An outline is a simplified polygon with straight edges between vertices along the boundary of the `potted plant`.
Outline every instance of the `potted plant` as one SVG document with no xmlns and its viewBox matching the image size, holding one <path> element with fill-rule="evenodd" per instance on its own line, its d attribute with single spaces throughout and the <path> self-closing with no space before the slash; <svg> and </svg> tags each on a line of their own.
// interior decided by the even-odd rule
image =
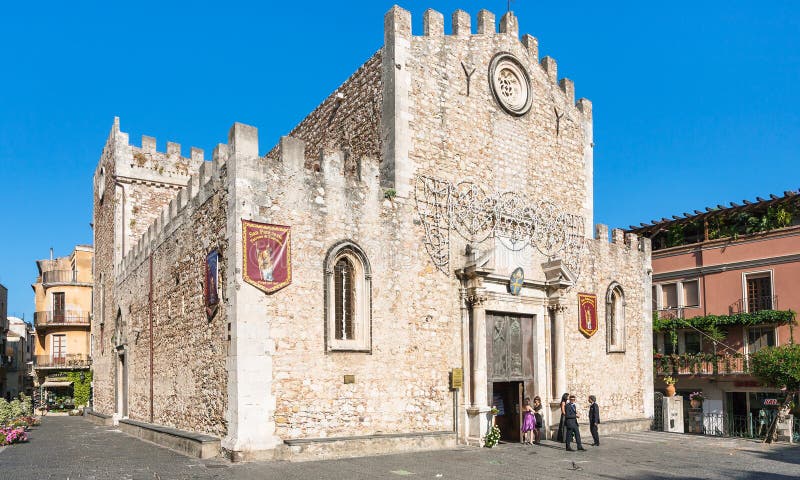
<svg viewBox="0 0 800 480">
<path fill-rule="evenodd" d="M 675 385 L 677 381 L 671 376 L 666 376 L 662 379 L 667 385 L 665 390 L 665 394 L 667 397 L 671 397 L 675 395 L 676 391 Z"/>
<path fill-rule="evenodd" d="M 693 392 L 689 395 L 690 403 L 692 408 L 700 408 L 704 399 L 704 396 L 702 392 L 696 391 L 697 392 Z"/>
</svg>

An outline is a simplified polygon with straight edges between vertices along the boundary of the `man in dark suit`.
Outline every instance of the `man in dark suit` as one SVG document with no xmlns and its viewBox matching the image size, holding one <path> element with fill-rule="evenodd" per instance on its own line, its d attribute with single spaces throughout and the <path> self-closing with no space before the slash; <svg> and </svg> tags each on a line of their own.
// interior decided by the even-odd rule
<svg viewBox="0 0 800 480">
<path fill-rule="evenodd" d="M 577 445 L 577 450 L 581 451 L 585 451 L 582 445 L 580 435 L 577 419 L 579 416 L 575 402 L 576 397 L 574 395 L 570 395 L 569 400 L 566 406 L 565 410 L 566 448 L 567 451 L 574 451 L 570 445 L 572 437 L 574 434 Z"/>
<path fill-rule="evenodd" d="M 600 422 L 599 412 L 599 408 L 596 402 L 596 398 L 594 395 L 590 395 L 589 398 L 590 405 L 589 410 L 589 417 L 590 429 L 593 439 L 594 443 L 592 443 L 592 446 L 600 446 L 599 441 L 598 428 L 597 426 Z"/>
</svg>

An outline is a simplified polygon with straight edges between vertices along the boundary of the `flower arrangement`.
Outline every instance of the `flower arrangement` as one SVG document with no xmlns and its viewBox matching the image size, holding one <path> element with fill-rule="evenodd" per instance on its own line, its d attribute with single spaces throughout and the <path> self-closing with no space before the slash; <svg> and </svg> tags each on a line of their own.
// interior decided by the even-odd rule
<svg viewBox="0 0 800 480">
<path fill-rule="evenodd" d="M 7 425 L 10 427 L 21 427 L 27 430 L 29 427 L 36 426 L 40 425 L 41 423 L 40 419 L 36 417 L 30 416 L 21 416 L 12 421 Z"/>
<path fill-rule="evenodd" d="M 492 448 L 497 445 L 499 441 L 501 433 L 498 426 L 494 425 L 491 429 L 487 434 L 485 440 L 485 446 L 488 448 Z"/>
<path fill-rule="evenodd" d="M 20 427 L 15 428 L 13 427 L 6 427 L 4 428 L 0 428 L 0 446 L 4 446 L 27 441 L 27 435 L 25 432 L 24 428 Z"/>
<path fill-rule="evenodd" d="M 490 412 L 492 415 L 496 415 L 500 412 L 499 411 L 496 407 L 493 406 L 490 411 Z"/>
<path fill-rule="evenodd" d="M 692 400 L 701 402 L 704 400 L 704 396 L 702 392 L 696 391 L 697 392 L 693 392 L 689 395 L 689 399 Z"/>
<path fill-rule="evenodd" d="M 677 380 L 671 376 L 665 376 L 664 378 L 663 376 L 663 381 L 668 385 L 673 385 L 677 383 Z"/>
</svg>

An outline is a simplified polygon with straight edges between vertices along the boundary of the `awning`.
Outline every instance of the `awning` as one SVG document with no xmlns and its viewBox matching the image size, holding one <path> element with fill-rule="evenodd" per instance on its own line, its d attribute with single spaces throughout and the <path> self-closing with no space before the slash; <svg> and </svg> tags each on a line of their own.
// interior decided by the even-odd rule
<svg viewBox="0 0 800 480">
<path fill-rule="evenodd" d="M 45 387 L 68 387 L 72 385 L 74 383 L 71 381 L 46 381 L 40 386 Z"/>
</svg>

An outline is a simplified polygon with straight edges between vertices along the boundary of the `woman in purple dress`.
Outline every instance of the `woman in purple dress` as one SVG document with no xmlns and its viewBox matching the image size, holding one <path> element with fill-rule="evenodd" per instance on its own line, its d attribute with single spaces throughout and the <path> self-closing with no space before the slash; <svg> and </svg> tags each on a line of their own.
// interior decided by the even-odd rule
<svg viewBox="0 0 800 480">
<path fill-rule="evenodd" d="M 530 398 L 526 397 L 523 404 L 523 418 L 521 430 L 522 430 L 522 443 L 531 445 L 533 444 L 534 432 L 536 429 L 536 422 L 533 409 L 530 403 Z"/>
</svg>

